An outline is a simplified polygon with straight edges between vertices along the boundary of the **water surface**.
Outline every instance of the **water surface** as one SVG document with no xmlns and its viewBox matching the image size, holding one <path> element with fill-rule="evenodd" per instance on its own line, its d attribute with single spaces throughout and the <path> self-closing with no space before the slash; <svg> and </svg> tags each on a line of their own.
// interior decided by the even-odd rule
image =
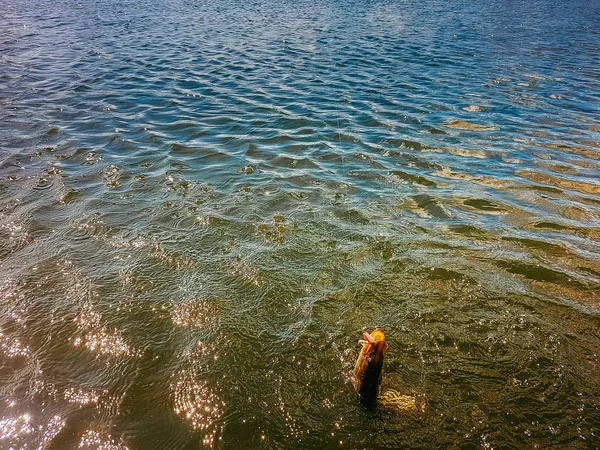
<svg viewBox="0 0 600 450">
<path fill-rule="evenodd" d="M 600 175 L 600 3 L 593 1 L 296 1 L 105 0 L 95 1 L 0 1 L 0 448 L 192 449 L 201 448 L 594 448 L 600 447 Z M 421 400 L 425 410 L 405 413 L 359 406 L 349 380 L 363 326 L 385 328 L 390 343 L 383 384 Z"/>
</svg>

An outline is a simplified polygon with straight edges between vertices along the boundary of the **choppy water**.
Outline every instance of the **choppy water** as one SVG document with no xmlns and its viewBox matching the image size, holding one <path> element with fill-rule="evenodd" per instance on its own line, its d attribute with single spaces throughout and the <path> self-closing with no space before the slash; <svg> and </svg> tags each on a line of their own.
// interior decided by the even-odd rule
<svg viewBox="0 0 600 450">
<path fill-rule="evenodd" d="M 5 448 L 321 448 L 598 448 L 600 444 L 600 105 L 600 3 L 593 1 L 281 1 L 88 1 L 0 0 L 0 447 Z M 415 414 L 365 409 L 357 404 L 349 379 L 363 325 L 384 327 L 390 340 L 383 382 L 403 394 L 416 396 L 427 407 Z"/>
</svg>

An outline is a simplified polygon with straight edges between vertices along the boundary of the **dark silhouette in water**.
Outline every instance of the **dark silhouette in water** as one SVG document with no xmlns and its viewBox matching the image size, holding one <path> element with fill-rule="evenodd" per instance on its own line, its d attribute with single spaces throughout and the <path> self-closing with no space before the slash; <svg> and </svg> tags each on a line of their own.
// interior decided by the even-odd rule
<svg viewBox="0 0 600 450">
<path fill-rule="evenodd" d="M 378 396 L 381 380 L 384 357 L 389 345 L 385 342 L 385 334 L 380 328 L 374 330 L 372 334 L 368 334 L 366 327 L 363 331 L 363 340 L 358 341 L 363 345 L 354 369 L 354 378 L 353 383 L 358 393 L 359 399 L 363 404 L 370 405 L 374 405 Z"/>
</svg>

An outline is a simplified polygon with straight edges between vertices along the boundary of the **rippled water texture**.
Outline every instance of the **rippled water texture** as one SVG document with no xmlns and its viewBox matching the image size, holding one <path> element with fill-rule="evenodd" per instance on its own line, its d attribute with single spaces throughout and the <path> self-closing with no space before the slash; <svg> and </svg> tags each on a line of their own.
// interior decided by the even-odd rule
<svg viewBox="0 0 600 450">
<path fill-rule="evenodd" d="M 59 0 L 0 0 L 0 448 L 188 449 L 197 448 L 600 448 L 600 3 L 596 1 L 347 1 Z M 349 379 L 363 325 L 384 327 L 389 341 L 383 384 L 415 410 L 367 409 L 358 404 Z"/>
</svg>

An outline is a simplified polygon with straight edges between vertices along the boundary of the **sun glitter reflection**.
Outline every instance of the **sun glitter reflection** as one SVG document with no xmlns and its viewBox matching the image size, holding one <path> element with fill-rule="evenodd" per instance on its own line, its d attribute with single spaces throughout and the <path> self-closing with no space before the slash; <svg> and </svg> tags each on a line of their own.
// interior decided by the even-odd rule
<svg viewBox="0 0 600 450">
<path fill-rule="evenodd" d="M 65 421 L 61 417 L 57 415 L 50 419 L 49 423 L 43 424 L 37 423 L 29 413 L 24 413 L 16 417 L 2 417 L 0 420 L 0 448 L 18 449 L 23 449 L 34 448 L 29 446 L 27 442 L 33 442 L 40 438 L 41 442 L 35 448 L 44 449 L 60 431 L 65 426 Z M 16 406 L 16 402 L 10 401 L 8 405 L 10 408 Z"/>
<path fill-rule="evenodd" d="M 218 308 L 215 302 L 208 299 L 191 299 L 184 303 L 172 305 L 171 320 L 177 326 L 195 329 L 214 329 L 218 324 L 218 315 L 217 317 Z"/>
<path fill-rule="evenodd" d="M 98 393 L 93 391 L 87 392 L 80 389 L 69 388 L 64 391 L 64 398 L 71 403 L 75 403 L 83 405 L 90 404 L 95 404 L 99 402 L 100 396 Z M 105 395 L 108 391 L 104 390 L 103 392 Z"/>
<path fill-rule="evenodd" d="M 34 429 L 30 422 L 32 417 L 28 414 L 23 414 L 15 418 L 10 417 L 0 420 L 0 440 L 6 440 L 4 439 L 14 438 L 21 435 L 26 434 L 32 433 Z"/>
<path fill-rule="evenodd" d="M 92 430 L 88 430 L 83 433 L 79 442 L 78 448 L 83 449 L 106 450 L 128 450 L 128 448 L 121 439 L 115 439 L 110 434 L 102 433 Z"/>
<path fill-rule="evenodd" d="M 222 430 L 222 426 L 217 423 L 224 411 L 225 404 L 211 388 L 204 375 L 210 370 L 206 363 L 202 364 L 202 359 L 210 357 L 215 348 L 200 342 L 198 346 L 188 354 L 189 364 L 185 365 L 193 369 L 183 369 L 174 374 L 170 387 L 173 394 L 173 407 L 176 414 L 188 421 L 193 429 L 199 431 L 203 434 L 202 442 L 205 447 L 212 447 Z"/>
<path fill-rule="evenodd" d="M 66 422 L 61 417 L 57 415 L 52 418 L 52 419 L 45 428 L 42 438 L 42 443 L 41 448 L 44 449 L 46 444 L 50 442 L 60 431 L 64 427 Z"/>
<path fill-rule="evenodd" d="M 15 279 L 9 278 L 0 281 L 0 301 L 2 305 L 4 317 L 16 322 L 16 323 L 24 327 L 26 310 L 26 299 L 25 294 L 21 291 L 22 284 Z"/>
<path fill-rule="evenodd" d="M 127 344 L 123 338 L 119 329 L 115 327 L 112 331 L 105 325 L 101 324 L 101 316 L 98 312 L 88 309 L 74 319 L 80 331 L 85 334 L 71 340 L 75 347 L 84 347 L 90 351 L 101 355 L 116 356 L 141 356 L 140 352 Z"/>
<path fill-rule="evenodd" d="M 191 425 L 193 429 L 204 432 L 203 441 L 203 445 L 212 447 L 221 427 L 215 426 L 215 422 L 222 416 L 225 404 L 210 388 L 205 380 L 200 379 L 188 371 L 183 370 L 176 375 L 175 380 L 170 387 L 174 393 L 174 411 L 181 417 L 186 419 Z"/>
<path fill-rule="evenodd" d="M 18 339 L 11 339 L 5 335 L 0 330 L 0 350 L 7 356 L 12 358 L 17 356 L 28 357 L 31 353 L 30 348 L 20 343 Z"/>
</svg>

